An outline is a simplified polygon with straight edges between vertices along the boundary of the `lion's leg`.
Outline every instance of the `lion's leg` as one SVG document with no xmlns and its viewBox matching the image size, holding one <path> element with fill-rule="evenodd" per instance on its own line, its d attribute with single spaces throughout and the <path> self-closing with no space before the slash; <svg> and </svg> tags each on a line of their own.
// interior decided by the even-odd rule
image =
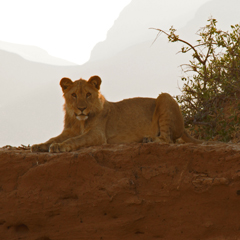
<svg viewBox="0 0 240 240">
<path fill-rule="evenodd" d="M 60 143 L 64 141 L 73 135 L 70 131 L 66 130 L 64 130 L 61 134 L 56 137 L 52 138 L 47 141 L 43 143 L 37 144 L 32 145 L 31 148 L 31 152 L 48 152 L 49 150 L 50 145 L 53 143 Z"/>
<path fill-rule="evenodd" d="M 159 117 L 158 117 L 156 109 L 155 110 L 153 116 L 152 123 L 150 129 L 149 134 L 143 138 L 143 143 L 155 142 L 159 142 L 160 131 L 159 122 L 158 124 L 159 120 Z"/>
<path fill-rule="evenodd" d="M 104 133 L 95 129 L 96 130 L 91 130 L 85 134 L 75 137 L 70 138 L 60 143 L 52 143 L 49 148 L 49 152 L 68 152 L 77 150 L 81 148 L 82 147 L 86 147 L 100 145 L 106 143 L 106 137 Z"/>
<path fill-rule="evenodd" d="M 169 111 L 169 109 L 165 108 L 167 106 L 163 105 L 160 105 L 156 107 L 154 119 L 155 117 L 160 130 L 160 136 L 159 136 L 155 138 L 155 142 L 164 143 L 173 143 L 172 133 L 171 124 L 171 114 Z"/>
<path fill-rule="evenodd" d="M 159 95 L 159 96 L 156 100 L 156 107 L 153 116 L 151 131 L 151 134 L 150 138 L 155 142 L 166 143 L 171 143 L 175 142 L 177 138 L 181 137 L 182 134 L 184 130 L 183 118 L 181 112 L 177 103 L 170 95 L 166 93 L 163 93 Z M 160 132 L 159 136 L 156 136 L 156 132 Z"/>
</svg>

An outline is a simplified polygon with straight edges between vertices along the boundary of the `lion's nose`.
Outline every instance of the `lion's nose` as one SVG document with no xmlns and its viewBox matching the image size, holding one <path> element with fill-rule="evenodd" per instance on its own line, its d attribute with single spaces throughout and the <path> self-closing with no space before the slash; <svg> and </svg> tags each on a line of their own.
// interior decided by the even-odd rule
<svg viewBox="0 0 240 240">
<path fill-rule="evenodd" d="M 78 109 L 82 112 L 87 108 L 85 107 L 78 107 Z"/>
</svg>

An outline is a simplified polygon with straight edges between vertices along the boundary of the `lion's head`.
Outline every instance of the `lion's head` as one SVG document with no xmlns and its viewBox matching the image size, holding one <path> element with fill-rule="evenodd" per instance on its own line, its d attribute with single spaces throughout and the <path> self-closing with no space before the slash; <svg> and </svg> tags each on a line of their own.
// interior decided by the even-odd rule
<svg viewBox="0 0 240 240">
<path fill-rule="evenodd" d="M 82 79 L 74 81 L 68 78 L 61 78 L 60 85 L 62 89 L 65 100 L 65 108 L 66 112 L 70 117 L 74 117 L 81 121 L 86 121 L 89 117 L 93 116 L 103 108 L 104 99 L 102 95 L 101 95 L 99 91 L 101 83 L 101 78 L 97 76 L 93 76 L 87 81 Z"/>
</svg>

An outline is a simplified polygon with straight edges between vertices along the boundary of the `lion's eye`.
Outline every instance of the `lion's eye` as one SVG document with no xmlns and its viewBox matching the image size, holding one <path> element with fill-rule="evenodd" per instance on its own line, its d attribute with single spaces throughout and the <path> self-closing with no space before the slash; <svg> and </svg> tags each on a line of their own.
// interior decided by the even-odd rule
<svg viewBox="0 0 240 240">
<path fill-rule="evenodd" d="M 73 98 L 77 98 L 77 97 L 76 93 L 73 93 L 71 94 Z"/>
<path fill-rule="evenodd" d="M 87 98 L 91 96 L 91 93 L 88 92 L 86 95 Z"/>
</svg>

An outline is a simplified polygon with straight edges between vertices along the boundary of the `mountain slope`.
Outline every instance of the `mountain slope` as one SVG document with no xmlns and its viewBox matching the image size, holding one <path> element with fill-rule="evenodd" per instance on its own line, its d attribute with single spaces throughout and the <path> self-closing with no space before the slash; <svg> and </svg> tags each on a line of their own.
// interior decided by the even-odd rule
<svg viewBox="0 0 240 240">
<path fill-rule="evenodd" d="M 121 13 L 111 29 L 108 31 L 106 40 L 97 44 L 92 51 L 90 61 L 94 61 L 111 57 L 121 51 L 126 49 L 131 46 L 145 41 L 154 39 L 155 35 L 153 32 L 149 31 L 149 27 L 160 27 L 164 29 L 168 29 L 171 25 L 175 25 L 179 28 L 195 15 L 194 14 L 198 7 L 203 4 L 197 0 L 184 0 L 180 1 L 172 0 L 166 1 L 152 0 L 148 1 L 144 0 L 133 0 Z M 177 11 L 180 7 L 181 11 Z"/>
</svg>

